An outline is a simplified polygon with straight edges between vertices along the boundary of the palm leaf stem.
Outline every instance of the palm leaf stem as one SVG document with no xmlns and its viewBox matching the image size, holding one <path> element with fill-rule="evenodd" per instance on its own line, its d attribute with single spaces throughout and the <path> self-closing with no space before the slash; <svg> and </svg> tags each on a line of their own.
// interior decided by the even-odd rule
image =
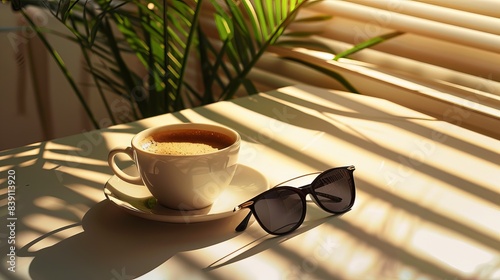
<svg viewBox="0 0 500 280">
<path fill-rule="evenodd" d="M 44 105 L 43 94 L 40 90 L 40 86 L 36 77 L 37 73 L 36 74 L 33 58 L 34 56 L 33 51 L 33 47 L 29 43 L 27 47 L 28 51 L 29 59 L 28 59 L 30 66 L 28 67 L 30 70 L 31 78 L 35 95 L 35 98 L 38 110 L 38 114 L 40 118 L 40 122 L 42 129 L 42 135 L 44 139 L 50 139 L 53 135 L 52 127 L 48 124 L 52 121 L 50 118 L 50 110 Z"/>
<path fill-rule="evenodd" d="M 164 86 L 164 93 L 163 91 L 164 99 L 164 107 L 168 110 L 169 106 L 168 102 L 169 98 L 165 97 L 168 87 L 167 85 L 170 74 L 168 70 L 168 66 L 170 65 L 170 59 L 168 54 L 170 50 L 170 47 L 168 43 L 168 37 L 169 39 L 168 32 L 167 17 L 168 5 L 166 1 L 167 0 L 163 0 L 162 4 L 163 10 L 162 16 L 163 22 L 163 32 L 162 36 L 163 46 L 163 61 L 162 59 L 163 65 L 164 73 L 162 77 L 162 81 Z"/>
<path fill-rule="evenodd" d="M 94 74 L 94 69 L 93 64 L 88 54 L 87 50 L 82 47 L 81 46 L 81 50 L 86 63 L 89 68 L 88 71 L 91 75 L 97 88 L 99 95 L 104 105 L 105 109 L 109 116 L 111 120 L 112 124 L 117 124 L 113 112 L 110 107 L 109 103 L 105 97 L 104 92 L 101 86 L 101 84 Z"/>
<path fill-rule="evenodd" d="M 145 117 L 152 116 L 158 114 L 156 109 L 158 104 L 157 96 L 155 90 L 156 83 L 155 76 L 153 70 L 155 67 L 155 62 L 153 50 L 153 44 L 152 39 L 149 32 L 146 32 L 144 28 L 144 24 L 141 26 L 143 30 L 144 38 L 148 52 L 147 57 L 147 69 L 148 81 L 147 90 L 149 98 L 147 99 L 148 107 L 147 113 L 143 112 Z M 146 25 L 150 26 L 151 22 L 151 17 L 143 13 L 141 9 L 139 11 L 140 17 L 144 19 Z"/>
<path fill-rule="evenodd" d="M 138 119 L 140 118 L 135 109 L 134 103 L 138 105 L 140 111 L 144 111 L 144 100 L 139 100 L 139 98 L 135 93 L 135 85 L 134 81 L 133 76 L 126 64 L 122 56 L 113 32 L 110 26 L 108 19 L 106 18 L 103 25 L 103 32 L 107 34 L 106 36 L 109 40 L 109 45 L 116 61 L 117 65 L 121 72 L 123 80 L 129 90 L 129 100 L 131 104 L 132 112 L 135 118 Z"/>
<path fill-rule="evenodd" d="M 204 86 L 204 91 L 201 102 L 204 104 L 214 103 L 212 89 L 212 83 L 214 79 L 210 78 L 216 74 L 218 65 L 217 64 L 212 66 L 209 61 L 208 56 L 207 50 L 209 49 L 207 45 L 207 41 L 203 34 L 203 33 L 200 27 L 198 27 L 198 40 L 199 42 L 198 47 L 198 51 L 200 55 L 200 59 L 199 59 L 202 78 L 203 88 Z"/>
<path fill-rule="evenodd" d="M 84 109 L 92 124 L 96 129 L 100 128 L 98 123 L 95 118 L 91 110 L 83 97 L 83 95 L 80 91 L 70 72 L 66 67 L 64 62 L 57 51 L 53 48 L 39 28 L 26 13 L 24 10 L 21 10 L 21 13 L 23 16 L 34 30 L 60 69 L 66 78 L 77 97 Z"/>
<path fill-rule="evenodd" d="M 252 58 L 249 63 L 245 65 L 241 72 L 239 73 L 237 78 L 231 80 L 228 85 L 224 90 L 221 96 L 226 99 L 230 99 L 236 92 L 236 90 L 244 80 L 244 79 L 260 58 L 265 52 L 270 45 L 274 44 L 279 37 L 283 31 L 295 17 L 301 6 L 305 4 L 308 1 L 304 1 L 297 6 L 274 30 L 270 35 L 268 39 L 264 41 L 257 52 Z"/>
<path fill-rule="evenodd" d="M 199 0 L 196 5 L 194 12 L 193 19 L 191 25 L 190 31 L 187 38 L 185 50 L 183 60 L 181 65 L 179 81 L 183 81 L 184 77 L 187 67 L 188 63 L 187 62 L 189 57 L 190 49 L 192 45 L 195 38 L 195 34 L 198 30 L 197 25 L 198 27 L 199 17 L 200 13 L 203 2 L 203 0 Z M 175 104 L 174 108 L 179 109 L 183 107 L 181 95 L 182 88 L 183 84 L 179 83 L 175 93 L 176 98 L 174 104 Z"/>
<path fill-rule="evenodd" d="M 352 47 L 344 51 L 337 54 L 333 59 L 333 60 L 337 61 L 341 58 L 343 58 L 365 49 L 381 43 L 394 37 L 404 34 L 405 33 L 400 31 L 396 31 L 394 32 L 388 33 L 383 35 L 374 37 L 355 45 Z"/>
<path fill-rule="evenodd" d="M 359 91 L 352 85 L 341 75 L 334 71 L 328 69 L 319 65 L 303 60 L 292 57 L 285 57 L 285 59 L 293 61 L 304 65 L 308 67 L 316 70 L 320 72 L 333 78 L 339 82 L 348 90 L 353 93 L 359 94 Z"/>
</svg>

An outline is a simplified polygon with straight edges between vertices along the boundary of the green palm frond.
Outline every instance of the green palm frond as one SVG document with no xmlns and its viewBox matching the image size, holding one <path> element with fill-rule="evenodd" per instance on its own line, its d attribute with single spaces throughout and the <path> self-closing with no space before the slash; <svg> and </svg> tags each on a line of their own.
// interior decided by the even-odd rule
<svg viewBox="0 0 500 280">
<path fill-rule="evenodd" d="M 217 0 L 212 0 L 212 3 L 216 9 L 216 21 L 217 28 L 220 38 L 224 43 L 218 55 L 218 61 L 223 60 L 229 62 L 227 65 L 232 68 L 227 72 L 219 71 L 211 75 L 225 75 L 227 82 L 221 89 L 221 94 L 219 99 L 227 99 L 232 98 L 237 91 L 239 87 L 243 85 L 247 89 L 255 90 L 255 88 L 250 80 L 245 78 L 269 46 L 275 44 L 283 33 L 287 26 L 294 20 L 297 13 L 301 7 L 308 2 L 304 0 L 278 1 L 241 1 L 235 2 L 230 0 L 226 0 L 224 6 L 219 4 Z M 251 94 L 256 92 L 247 92 Z"/>
<path fill-rule="evenodd" d="M 277 44 L 289 46 L 307 46 L 321 49 L 326 47 L 306 39 L 315 32 L 285 32 L 287 27 L 294 21 L 300 9 L 309 4 L 318 1 L 298 0 L 149 0 L 48 0 L 44 1 L 30 1 L 30 5 L 39 5 L 46 9 L 68 29 L 70 35 L 47 31 L 68 38 L 80 46 L 87 69 L 93 77 L 93 83 L 111 118 L 116 122 L 106 96 L 111 93 L 128 100 L 132 114 L 131 120 L 180 110 L 185 108 L 233 98 L 241 92 L 252 94 L 258 91 L 247 76 L 269 46 Z M 126 60 L 132 54 L 142 65 L 142 69 L 133 69 Z M 325 20 L 330 17 L 320 16 L 300 19 L 304 22 L 315 22 Z M 199 21 L 207 18 L 207 13 L 214 24 L 212 29 Z M 69 74 L 65 73 L 79 95 L 79 90 Z"/>
<path fill-rule="evenodd" d="M 373 37 L 366 40 L 344 51 L 337 54 L 336 55 L 333 59 L 334 60 L 338 60 L 341 58 L 348 57 L 348 56 L 367 48 L 371 47 L 384 42 L 395 37 L 405 34 L 404 32 L 399 31 L 395 31 L 382 35 Z"/>
</svg>

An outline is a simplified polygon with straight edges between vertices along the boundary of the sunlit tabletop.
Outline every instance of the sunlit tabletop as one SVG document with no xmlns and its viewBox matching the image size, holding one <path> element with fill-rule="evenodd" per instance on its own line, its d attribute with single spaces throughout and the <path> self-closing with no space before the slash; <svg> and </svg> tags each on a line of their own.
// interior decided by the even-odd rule
<svg viewBox="0 0 500 280">
<path fill-rule="evenodd" d="M 500 279 L 500 141 L 433 118 L 381 99 L 300 85 L 141 120 L 136 122 L 0 152 L 1 184 L 0 200 L 2 223 L 0 239 L 2 265 L 0 278 L 13 279 L 315 279 Z M 147 220 L 131 215 L 105 198 L 103 187 L 112 174 L 106 160 L 109 150 L 118 145 L 129 145 L 133 134 L 152 126 L 182 122 L 218 123 L 233 128 L 241 134 L 243 142 L 239 162 L 263 175 L 271 185 L 308 172 L 325 170 L 331 167 L 355 165 L 356 201 L 351 211 L 341 216 L 328 215 L 312 203 L 308 204 L 306 221 L 297 231 L 284 236 L 270 236 L 255 222 L 243 233 L 233 231 L 245 213 L 198 223 L 171 223 Z M 232 208 L 243 201 L 234 201 Z"/>
</svg>

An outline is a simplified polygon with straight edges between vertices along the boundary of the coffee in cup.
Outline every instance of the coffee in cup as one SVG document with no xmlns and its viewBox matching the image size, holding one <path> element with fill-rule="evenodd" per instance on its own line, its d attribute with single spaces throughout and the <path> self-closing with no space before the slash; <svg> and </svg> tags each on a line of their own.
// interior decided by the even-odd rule
<svg viewBox="0 0 500 280">
<path fill-rule="evenodd" d="M 213 152 L 230 146 L 234 141 L 234 139 L 224 134 L 212 131 L 193 129 L 181 129 L 175 130 L 165 131 L 148 136 L 140 142 L 143 149 L 152 153 L 174 155 L 195 155 Z"/>
<path fill-rule="evenodd" d="M 145 185 L 160 204 L 169 208 L 183 210 L 191 210 L 200 209 L 210 206 L 227 187 L 233 178 L 236 168 L 241 139 L 238 133 L 229 128 L 217 125 L 205 124 L 188 123 L 161 126 L 144 130 L 133 137 L 130 147 L 118 147 L 110 151 L 107 162 L 117 177 L 129 183 L 141 185 Z M 114 157 L 120 153 L 125 153 L 134 161 L 139 173 L 138 177 L 131 176 L 122 171 L 116 164 Z"/>
</svg>

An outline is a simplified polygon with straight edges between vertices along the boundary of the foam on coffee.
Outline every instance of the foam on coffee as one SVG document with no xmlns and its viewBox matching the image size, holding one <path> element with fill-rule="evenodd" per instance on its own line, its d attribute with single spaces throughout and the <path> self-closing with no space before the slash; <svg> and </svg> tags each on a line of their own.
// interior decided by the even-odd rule
<svg viewBox="0 0 500 280">
<path fill-rule="evenodd" d="M 195 130 L 184 130 L 166 131 L 148 136 L 141 142 L 142 148 L 147 151 L 158 154 L 175 155 L 196 155 L 210 153 L 231 145 L 233 141 L 229 136 L 211 131 Z"/>
<path fill-rule="evenodd" d="M 147 151 L 158 154 L 179 155 L 192 155 L 203 154 L 213 152 L 219 150 L 207 144 L 201 143 L 179 142 L 157 142 L 150 136 L 144 140 L 148 143 L 143 146 Z"/>
</svg>

